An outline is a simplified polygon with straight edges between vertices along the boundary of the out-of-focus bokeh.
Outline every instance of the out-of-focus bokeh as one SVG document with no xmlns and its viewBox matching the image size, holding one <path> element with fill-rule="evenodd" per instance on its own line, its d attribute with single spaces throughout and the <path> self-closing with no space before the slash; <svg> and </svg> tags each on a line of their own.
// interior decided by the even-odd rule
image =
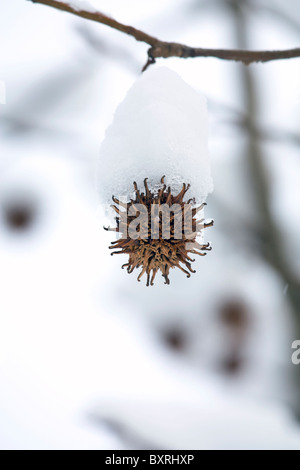
<svg viewBox="0 0 300 470">
<path fill-rule="evenodd" d="M 106 219 L 97 194 L 95 177 L 100 145 L 115 109 L 140 74 L 146 59 L 147 46 L 107 27 L 24 0 L 10 0 L 0 6 L 0 444 L 3 449 L 300 449 L 300 365 L 292 364 L 292 342 L 300 338 L 300 183 L 300 63 L 298 59 L 248 66 L 216 59 L 170 59 L 157 61 L 179 73 L 185 81 L 207 96 L 210 116 L 210 148 L 215 190 L 208 200 L 206 215 L 216 221 L 209 234 L 214 250 L 196 262 L 197 273 L 187 280 L 182 272 L 171 272 L 171 285 L 148 288 L 120 268 L 120 260 L 110 256 L 108 247 L 114 236 L 103 231 Z M 151 1 L 93 0 L 92 5 L 115 18 L 164 39 L 204 47 L 259 49 L 282 49 L 300 46 L 300 6 L 298 0 L 177 0 Z"/>
</svg>

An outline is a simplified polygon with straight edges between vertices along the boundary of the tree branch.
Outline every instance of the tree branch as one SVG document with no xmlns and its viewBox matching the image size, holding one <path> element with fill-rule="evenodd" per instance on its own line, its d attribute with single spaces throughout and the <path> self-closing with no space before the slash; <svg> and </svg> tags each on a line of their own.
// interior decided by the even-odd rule
<svg viewBox="0 0 300 470">
<path fill-rule="evenodd" d="M 164 58 L 175 57 L 184 58 L 207 57 L 212 57 L 221 59 L 241 62 L 247 65 L 253 63 L 284 59 L 300 58 L 300 48 L 296 48 L 287 50 L 271 51 L 259 51 L 219 49 L 195 48 L 179 43 L 162 41 L 155 37 L 133 27 L 119 22 L 99 12 L 95 12 L 83 10 L 79 10 L 66 3 L 54 0 L 29 0 L 35 3 L 44 4 L 60 10 L 68 12 L 80 17 L 103 24 L 131 36 L 140 42 L 144 42 L 150 46 L 148 53 L 148 59 L 143 69 L 143 71 L 158 58 Z"/>
</svg>

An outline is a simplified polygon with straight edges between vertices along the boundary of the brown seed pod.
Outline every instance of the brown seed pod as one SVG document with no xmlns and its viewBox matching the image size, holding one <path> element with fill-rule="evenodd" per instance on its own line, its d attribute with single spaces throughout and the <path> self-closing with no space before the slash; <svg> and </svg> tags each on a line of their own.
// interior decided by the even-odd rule
<svg viewBox="0 0 300 470">
<path fill-rule="evenodd" d="M 214 222 L 205 223 L 203 219 L 197 219 L 198 212 L 203 209 L 205 203 L 197 207 L 193 207 L 193 198 L 184 203 L 183 199 L 190 186 L 184 183 L 181 191 L 176 195 L 172 195 L 170 186 L 167 189 L 162 176 L 161 181 L 161 187 L 155 194 L 148 188 L 147 177 L 144 181 L 145 192 L 141 192 L 134 181 L 135 199 L 131 199 L 129 203 L 124 203 L 112 196 L 113 202 L 117 205 L 111 205 L 118 215 L 116 219 L 118 227 L 104 229 L 121 233 L 121 238 L 111 243 L 110 249 L 115 250 L 112 254 L 125 254 L 129 255 L 128 263 L 123 264 L 122 268 L 126 267 L 129 274 L 136 268 L 142 268 L 137 280 L 140 281 L 143 274 L 147 274 L 147 286 L 153 285 L 156 274 L 160 270 L 165 280 L 165 284 L 170 284 L 169 273 L 171 268 L 179 268 L 189 277 L 195 272 L 190 265 L 194 260 L 189 255 L 190 253 L 205 256 L 207 251 L 211 250 L 209 243 L 200 245 L 196 240 L 204 228 L 212 226 Z"/>
</svg>

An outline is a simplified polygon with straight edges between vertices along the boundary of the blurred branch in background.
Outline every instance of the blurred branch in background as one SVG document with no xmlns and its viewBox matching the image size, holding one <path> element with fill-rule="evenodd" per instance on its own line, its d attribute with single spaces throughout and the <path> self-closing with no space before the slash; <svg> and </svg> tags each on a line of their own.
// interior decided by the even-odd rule
<svg viewBox="0 0 300 470">
<path fill-rule="evenodd" d="M 257 122 L 254 124 L 247 113 L 245 113 L 226 104 L 217 101 L 208 97 L 210 110 L 222 124 L 241 129 L 247 133 L 251 125 L 251 132 L 255 135 L 257 139 L 264 141 L 283 142 L 292 145 L 300 146 L 300 134 L 288 130 L 267 126 Z"/>
<path fill-rule="evenodd" d="M 88 46 L 95 52 L 103 58 L 115 61 L 122 64 L 126 69 L 130 70 L 136 74 L 140 69 L 138 62 L 133 55 L 125 49 L 121 43 L 117 45 L 111 44 L 104 40 L 103 37 L 97 34 L 93 31 L 84 23 L 76 26 L 76 30 L 83 39 Z"/>
<path fill-rule="evenodd" d="M 269 4 L 271 3 L 266 4 L 261 1 L 250 0 L 252 1 L 246 0 L 245 3 L 245 7 L 246 7 L 255 14 L 265 12 L 268 16 L 272 15 L 273 17 L 278 19 L 281 24 L 284 23 L 290 28 L 292 28 L 295 32 L 299 34 L 300 28 L 300 22 L 295 18 L 284 12 L 282 8 L 280 10 L 275 6 Z"/>
<path fill-rule="evenodd" d="M 148 52 L 148 59 L 142 71 L 147 69 L 149 65 L 155 63 L 155 59 L 160 58 L 178 57 L 183 58 L 208 57 L 213 57 L 221 59 L 241 62 L 247 65 L 251 63 L 260 62 L 266 62 L 274 60 L 287 59 L 300 57 L 300 48 L 277 51 L 254 51 L 238 49 L 230 50 L 218 49 L 196 48 L 179 43 L 162 41 L 157 38 L 146 33 L 131 26 L 123 24 L 99 12 L 90 10 L 80 10 L 69 4 L 53 0 L 29 0 L 34 3 L 38 3 L 50 6 L 60 10 L 68 12 L 80 17 L 107 25 L 112 28 L 134 37 L 137 41 L 146 43 L 151 46 Z"/>
<path fill-rule="evenodd" d="M 256 82 L 251 69 L 243 67 L 241 70 L 246 106 L 249 111 L 247 122 L 249 134 L 248 145 L 248 163 L 249 175 L 252 179 L 252 183 L 256 199 L 256 206 L 262 222 L 261 231 L 263 239 L 264 253 L 265 258 L 273 267 L 288 286 L 287 295 L 293 315 L 296 330 L 300 335 L 300 280 L 294 273 L 287 260 L 283 249 L 285 244 L 282 238 L 278 227 L 274 220 L 270 204 L 271 187 L 268 172 L 264 160 L 264 155 L 258 140 L 258 136 L 255 130 L 257 126 L 258 98 Z M 237 44 L 241 47 L 247 47 L 248 43 L 247 32 L 247 25 L 244 7 L 238 0 L 233 0 L 232 5 L 235 18 Z M 299 391 L 296 396 L 295 411 L 297 416 L 300 417 L 300 408 Z M 298 389 L 300 386 L 300 377 L 298 377 Z M 298 376 L 299 376 L 299 370 L 295 369 Z"/>
</svg>

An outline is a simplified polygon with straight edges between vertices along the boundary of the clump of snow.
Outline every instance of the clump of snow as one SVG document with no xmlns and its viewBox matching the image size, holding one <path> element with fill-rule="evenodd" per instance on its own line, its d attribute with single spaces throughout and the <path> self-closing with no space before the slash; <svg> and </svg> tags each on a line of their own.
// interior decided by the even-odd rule
<svg viewBox="0 0 300 470">
<path fill-rule="evenodd" d="M 165 182 L 170 185 L 173 193 L 180 192 L 183 183 L 190 183 L 191 187 L 187 195 L 189 198 L 194 197 L 197 203 L 203 202 L 212 190 L 212 181 L 210 167 L 207 138 L 208 134 L 208 123 L 206 103 L 206 99 L 183 81 L 179 75 L 165 67 L 151 68 L 140 77 L 128 92 L 124 100 L 118 107 L 114 116 L 113 122 L 107 130 L 106 135 L 101 147 L 98 174 L 98 183 L 100 195 L 103 203 L 107 204 L 111 202 L 112 195 L 128 200 L 133 195 L 133 181 L 137 182 L 139 188 L 142 188 L 144 178 L 148 178 L 149 187 L 155 190 L 159 184 L 162 176 L 166 176 Z"/>
<path fill-rule="evenodd" d="M 69 6 L 73 8 L 78 11 L 85 11 L 90 13 L 94 13 L 98 11 L 97 10 L 96 7 L 92 5 L 89 1 L 85 0 L 72 0 L 67 2 Z"/>
</svg>

